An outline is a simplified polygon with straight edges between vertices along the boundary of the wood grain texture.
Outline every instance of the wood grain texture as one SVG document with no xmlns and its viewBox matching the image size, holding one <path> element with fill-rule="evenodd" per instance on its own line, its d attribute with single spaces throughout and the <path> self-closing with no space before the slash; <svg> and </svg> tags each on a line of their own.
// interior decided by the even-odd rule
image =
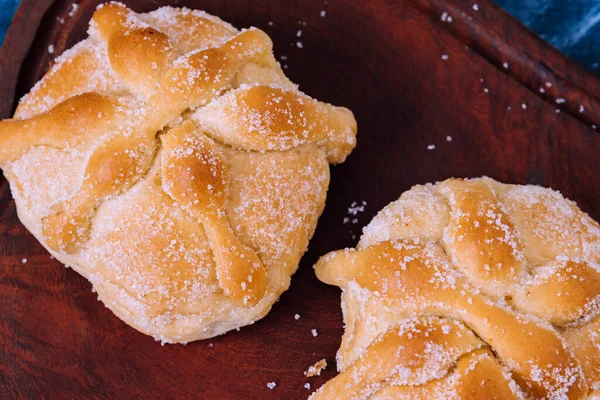
<svg viewBox="0 0 600 400">
<path fill-rule="evenodd" d="M 345 164 L 334 167 L 327 205 L 314 238 L 289 288 L 267 317 L 254 325 L 209 341 L 163 346 L 124 324 L 99 302 L 87 281 L 54 261 L 20 224 L 5 180 L 0 183 L 0 335 L 0 398 L 102 398 L 305 399 L 310 392 L 302 387 L 308 381 L 314 389 L 335 375 L 335 355 L 343 332 L 338 289 L 317 282 L 311 266 L 325 252 L 356 244 L 362 227 L 383 207 L 413 185 L 447 178 L 487 175 L 505 182 L 542 184 L 559 190 L 596 219 L 600 219 L 600 192 L 597 159 L 600 148 L 600 135 L 589 127 L 597 118 L 600 83 L 588 72 L 552 49 L 488 1 L 479 0 L 477 13 L 468 0 L 375 0 L 367 2 L 356 0 L 299 0 L 279 2 L 260 0 L 224 0 L 154 1 L 132 0 L 124 2 L 138 12 L 169 4 L 204 9 L 240 27 L 258 26 L 273 37 L 277 59 L 285 57 L 286 73 L 309 95 L 354 110 L 359 126 L 358 147 Z M 0 113 L 8 118 L 18 99 L 44 74 L 55 56 L 82 39 L 98 0 L 82 0 L 72 16 L 72 0 L 23 0 L 0 56 Z M 342 223 L 353 200 L 368 202 L 356 223 Z M 305 378 L 303 371 L 323 357 L 330 364 L 320 377 Z M 549 77 L 556 79 L 554 90 L 541 97 L 537 86 Z M 556 114 L 555 97 L 569 98 L 564 111 Z M 585 101 L 593 111 L 581 115 L 574 107 Z M 442 11 L 454 12 L 452 24 L 440 20 Z M 47 48 L 54 44 L 56 53 L 49 56 Z M 278 383 L 272 391 L 265 387 L 268 382 Z M 509 56 L 509 70 L 501 67 Z"/>
</svg>

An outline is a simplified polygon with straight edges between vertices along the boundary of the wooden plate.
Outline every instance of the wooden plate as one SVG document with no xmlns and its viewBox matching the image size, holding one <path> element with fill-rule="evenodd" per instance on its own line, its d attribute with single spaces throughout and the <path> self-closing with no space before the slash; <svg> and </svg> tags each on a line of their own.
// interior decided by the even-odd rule
<svg viewBox="0 0 600 400">
<path fill-rule="evenodd" d="M 306 381 L 316 388 L 335 375 L 335 355 L 343 331 L 338 289 L 319 283 L 310 268 L 321 254 L 356 243 L 362 228 L 376 212 L 413 185 L 448 178 L 486 175 L 507 182 L 539 184 L 557 189 L 598 220 L 600 216 L 600 191 L 599 170 L 600 136 L 591 126 L 600 125 L 599 80 L 542 42 L 489 1 L 479 0 L 477 12 L 471 0 L 370 0 L 296 0 L 292 1 L 244 0 L 151 1 L 133 0 L 124 2 L 137 11 L 148 11 L 165 4 L 204 9 L 242 28 L 253 25 L 264 29 L 274 40 L 276 53 L 289 75 L 306 93 L 332 103 L 347 106 L 355 112 L 359 125 L 358 147 L 345 164 L 334 168 L 326 211 L 291 286 L 266 318 L 249 327 L 212 340 L 164 347 L 120 321 L 98 301 L 89 283 L 51 258 L 18 221 L 6 181 L 0 182 L 0 385 L 3 397 L 104 398 L 158 397 L 295 399 L 307 398 Z M 0 55 L 0 116 L 9 118 L 17 101 L 41 77 L 55 57 L 84 37 L 88 21 L 99 0 L 82 0 L 76 8 L 71 0 L 23 0 Z M 323 357 L 330 365 L 320 377 L 307 379 L 302 372 Z M 351 203 L 367 201 L 365 211 L 343 223 Z M 267 388 L 268 381 L 278 384 L 272 391 Z M 55 54 L 48 54 L 48 45 L 54 45 Z"/>
</svg>

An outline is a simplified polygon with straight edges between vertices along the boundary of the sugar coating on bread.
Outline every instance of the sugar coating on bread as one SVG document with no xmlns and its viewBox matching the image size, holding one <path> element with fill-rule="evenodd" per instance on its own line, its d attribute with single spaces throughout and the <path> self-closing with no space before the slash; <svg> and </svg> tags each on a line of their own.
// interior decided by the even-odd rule
<svg viewBox="0 0 600 400">
<path fill-rule="evenodd" d="M 600 394 L 600 225 L 556 191 L 539 187 L 502 184 L 487 177 L 468 180 L 452 179 L 432 185 L 416 186 L 383 209 L 364 230 L 356 249 L 346 249 L 323 256 L 316 265 L 316 274 L 323 282 L 341 287 L 345 330 L 337 357 L 339 374 L 313 394 L 312 399 L 502 399 L 517 398 L 572 399 L 593 398 Z"/>
<path fill-rule="evenodd" d="M 0 122 L 0 165 L 9 181 L 21 221 L 55 257 L 90 280 L 100 299 L 118 316 L 136 329 L 165 342 L 184 342 L 211 337 L 251 323 L 264 316 L 283 291 L 287 289 L 323 209 L 329 180 L 329 163 L 341 163 L 356 145 L 356 123 L 350 111 L 311 99 L 286 78 L 273 55 L 272 42 L 264 32 L 255 28 L 240 30 L 203 11 L 166 7 L 141 15 L 116 2 L 99 6 L 90 23 L 89 37 L 59 57 L 49 72 L 21 101 L 13 119 Z"/>
</svg>

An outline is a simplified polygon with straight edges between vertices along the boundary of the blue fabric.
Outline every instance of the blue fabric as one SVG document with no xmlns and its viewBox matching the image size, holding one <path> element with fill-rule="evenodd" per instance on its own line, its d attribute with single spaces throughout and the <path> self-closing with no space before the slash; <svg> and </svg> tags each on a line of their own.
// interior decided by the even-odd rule
<svg viewBox="0 0 600 400">
<path fill-rule="evenodd" d="M 578 62 L 600 73 L 600 0 L 495 0 L 499 4 L 550 43 Z M 19 0 L 0 0 L 0 44 L 3 39 L 11 19 L 18 5 Z"/>
<path fill-rule="evenodd" d="M 0 45 L 3 40 L 9 25 L 15 12 L 20 1 L 18 0 L 0 0 Z"/>
<path fill-rule="evenodd" d="M 596 72 L 600 74 L 600 0 L 496 0 L 496 2 L 548 42 L 562 51 L 580 64 L 587 66 Z"/>
</svg>

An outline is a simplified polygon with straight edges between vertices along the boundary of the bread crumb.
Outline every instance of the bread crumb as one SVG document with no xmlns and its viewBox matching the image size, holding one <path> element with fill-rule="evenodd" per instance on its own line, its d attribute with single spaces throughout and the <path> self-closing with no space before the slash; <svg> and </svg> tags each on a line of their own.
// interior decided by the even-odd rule
<svg viewBox="0 0 600 400">
<path fill-rule="evenodd" d="M 306 377 L 320 376 L 322 370 L 323 370 L 327 367 L 327 363 L 326 359 L 321 359 L 312 366 L 311 365 L 305 373 Z"/>
</svg>

